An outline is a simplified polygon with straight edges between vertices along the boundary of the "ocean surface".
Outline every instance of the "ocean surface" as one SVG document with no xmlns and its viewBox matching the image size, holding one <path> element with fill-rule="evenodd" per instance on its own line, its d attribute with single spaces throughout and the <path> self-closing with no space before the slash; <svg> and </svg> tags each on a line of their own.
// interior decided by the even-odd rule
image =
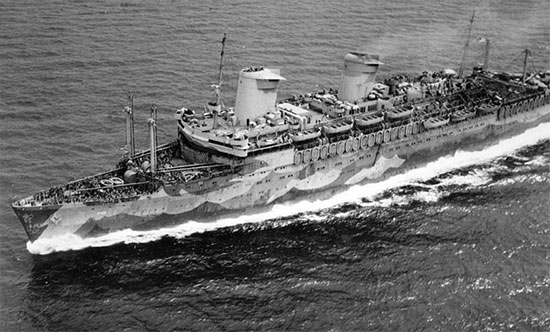
<svg viewBox="0 0 550 332">
<path fill-rule="evenodd" d="M 183 105 L 201 107 L 212 95 L 209 85 L 217 81 L 221 38 L 228 33 L 222 91 L 226 105 L 234 102 L 238 69 L 249 66 L 280 68 L 287 81 L 282 84 L 280 97 L 338 85 L 345 52 L 359 50 L 381 55 L 381 75 L 398 72 L 436 71 L 459 67 L 472 12 L 476 11 L 466 69 L 481 61 L 485 45 L 479 37 L 491 40 L 491 69 L 521 72 L 524 48 L 533 51 L 528 70 L 550 70 L 550 3 L 546 0 L 508 1 L 425 1 L 421 0 L 367 1 L 186 1 L 180 0 L 136 1 L 0 1 L 0 331 L 550 331 L 550 127 L 548 123 L 481 151 L 460 151 L 421 168 L 373 185 L 357 186 L 326 201 L 298 201 L 276 206 L 264 213 L 217 220 L 207 225 L 191 222 L 173 228 L 143 233 L 124 231 L 88 241 L 70 237 L 47 243 L 31 244 L 10 206 L 11 199 L 114 167 L 125 141 L 123 108 L 129 93 L 135 96 L 137 146 L 147 148 L 147 119 L 152 102 L 159 106 L 159 142 L 169 142 L 176 134 L 172 111 Z"/>
</svg>

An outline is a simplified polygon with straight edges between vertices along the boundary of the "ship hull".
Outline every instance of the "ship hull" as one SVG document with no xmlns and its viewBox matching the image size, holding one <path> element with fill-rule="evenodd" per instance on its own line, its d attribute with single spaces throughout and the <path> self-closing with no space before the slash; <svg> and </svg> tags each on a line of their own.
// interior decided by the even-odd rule
<svg viewBox="0 0 550 332">
<path fill-rule="evenodd" d="M 270 158 L 289 161 L 274 167 L 263 167 L 249 174 L 227 176 L 200 181 L 192 187 L 180 185 L 165 187 L 154 193 L 134 201 L 97 205 L 88 205 L 77 203 L 52 206 L 12 206 L 32 241 L 74 234 L 83 238 L 96 236 L 123 229 L 148 230 L 184 223 L 191 220 L 199 222 L 211 222 L 223 215 L 239 215 L 243 210 L 253 213 L 267 209 L 273 204 L 293 200 L 297 198 L 320 199 L 329 197 L 354 185 L 376 182 L 421 166 L 438 158 L 458 150 L 480 150 L 500 139 L 513 136 L 541 123 L 550 123 L 550 105 L 546 104 L 535 109 L 504 118 L 491 114 L 474 118 L 467 121 L 447 125 L 365 148 L 346 152 L 330 158 L 295 164 L 294 149 L 275 153 Z"/>
</svg>

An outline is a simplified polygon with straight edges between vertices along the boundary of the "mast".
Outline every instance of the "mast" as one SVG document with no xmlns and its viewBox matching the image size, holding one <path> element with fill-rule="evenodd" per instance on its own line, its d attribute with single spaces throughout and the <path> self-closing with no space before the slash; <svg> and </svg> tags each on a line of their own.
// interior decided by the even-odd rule
<svg viewBox="0 0 550 332">
<path fill-rule="evenodd" d="M 218 112 L 221 111 L 221 92 L 222 78 L 222 74 L 224 55 L 226 37 L 226 33 L 224 33 L 224 36 L 222 40 L 222 48 L 221 52 L 219 70 L 218 83 L 212 85 L 212 88 L 213 86 L 216 97 L 216 102 L 215 107 L 212 111 L 213 115 L 213 127 L 214 129 L 218 127 Z"/>
<path fill-rule="evenodd" d="M 474 19 L 475 13 L 475 11 L 474 11 L 471 18 L 469 27 L 467 39 L 465 44 L 464 49 L 462 60 L 458 74 L 459 77 L 462 77 L 464 68 L 464 64 L 466 59 L 467 52 L 469 47 L 471 31 Z"/>
<path fill-rule="evenodd" d="M 157 106 L 154 102 L 151 107 L 151 117 L 154 121 L 156 125 L 157 122 Z M 155 141 L 158 142 L 158 137 L 156 129 L 155 132 Z"/>
<path fill-rule="evenodd" d="M 222 40 L 222 48 L 220 56 L 219 75 L 217 89 L 217 104 L 220 105 L 221 101 L 220 93 L 222 82 L 222 71 L 223 67 L 224 53 L 226 38 L 226 33 L 224 33 L 224 36 Z"/>
<path fill-rule="evenodd" d="M 522 83 L 525 83 L 526 78 L 527 62 L 528 58 L 531 53 L 529 49 L 525 49 L 524 51 L 525 55 L 523 64 L 522 79 Z"/>
<path fill-rule="evenodd" d="M 490 43 L 489 39 L 486 39 L 486 46 L 484 62 L 484 70 L 487 71 L 488 69 L 489 56 L 490 48 Z"/>
<path fill-rule="evenodd" d="M 150 146 L 151 144 L 150 157 L 151 161 L 150 170 L 153 175 L 156 173 L 157 163 L 157 159 L 156 150 L 157 146 L 156 137 L 156 121 L 152 118 L 148 119 L 148 121 L 150 128 Z"/>
<path fill-rule="evenodd" d="M 128 104 L 123 110 L 126 114 L 126 136 L 127 146 L 129 157 L 133 157 L 135 154 L 135 144 L 134 133 L 133 102 L 133 96 L 129 94 L 128 97 Z"/>
</svg>

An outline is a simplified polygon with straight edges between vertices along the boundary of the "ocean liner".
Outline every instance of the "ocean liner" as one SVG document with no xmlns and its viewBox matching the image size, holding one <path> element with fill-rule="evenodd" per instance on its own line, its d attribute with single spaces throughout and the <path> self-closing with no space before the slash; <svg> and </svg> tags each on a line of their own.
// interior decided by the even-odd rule
<svg viewBox="0 0 550 332">
<path fill-rule="evenodd" d="M 135 150 L 132 99 L 125 108 L 128 153 L 112 170 L 53 187 L 13 202 L 12 207 L 31 241 L 73 234 L 84 238 L 124 229 L 147 230 L 190 221 L 210 222 L 220 215 L 265 209 L 269 205 L 298 198 L 323 198 L 354 185 L 377 181 L 419 166 L 460 149 L 480 149 L 500 138 L 512 136 L 538 124 L 550 122 L 550 73 L 529 73 L 525 70 L 529 51 L 525 51 L 524 73 L 517 74 L 489 71 L 486 63 L 477 67 L 467 76 L 448 70 L 432 73 L 393 75 L 380 82 L 376 81 L 377 69 L 383 64 L 377 55 L 357 51 L 346 54 L 339 88 L 312 92 L 282 100 L 277 99 L 278 86 L 285 80 L 279 70 L 260 67 L 247 68 L 240 71 L 234 107 L 225 107 L 220 97 L 223 45 L 219 84 L 213 85 L 216 98 L 200 110 L 182 107 L 174 112 L 179 137 L 173 142 L 159 146 L 156 141 L 156 107 L 149 121 L 151 148 L 137 154 Z"/>
</svg>

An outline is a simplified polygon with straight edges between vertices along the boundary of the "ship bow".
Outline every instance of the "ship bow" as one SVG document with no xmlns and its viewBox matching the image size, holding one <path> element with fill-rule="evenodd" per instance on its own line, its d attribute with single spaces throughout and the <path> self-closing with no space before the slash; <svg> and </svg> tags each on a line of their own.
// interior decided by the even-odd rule
<svg viewBox="0 0 550 332">
<path fill-rule="evenodd" d="M 48 227 L 50 218 L 59 208 L 59 206 L 42 206 L 38 207 L 34 206 L 20 206 L 15 203 L 12 204 L 12 208 L 22 224 L 27 234 L 30 241 L 32 242 L 39 238 L 44 231 Z"/>
</svg>

